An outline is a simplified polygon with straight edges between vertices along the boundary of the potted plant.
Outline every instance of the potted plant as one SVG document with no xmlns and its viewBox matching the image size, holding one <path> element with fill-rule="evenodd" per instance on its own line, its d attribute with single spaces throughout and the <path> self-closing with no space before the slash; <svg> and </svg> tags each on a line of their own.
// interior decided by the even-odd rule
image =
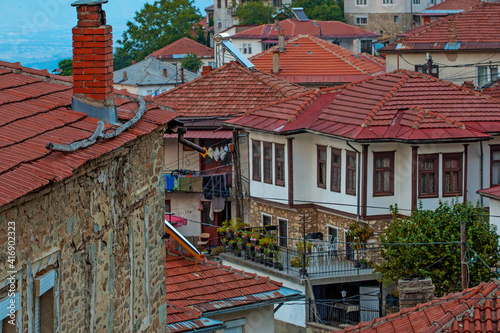
<svg viewBox="0 0 500 333">
<path fill-rule="evenodd" d="M 221 242 L 224 246 L 228 244 L 228 239 L 224 237 L 224 238 L 221 239 Z"/>
<path fill-rule="evenodd" d="M 237 257 L 241 257 L 241 249 L 237 247 L 234 249 L 234 250 Z"/>
<path fill-rule="evenodd" d="M 374 230 L 367 224 L 361 224 L 357 221 L 350 225 L 348 229 L 347 236 L 351 239 L 352 245 L 351 243 L 351 247 L 355 252 L 355 268 L 360 266 L 359 260 L 363 258 L 363 250 L 360 254 L 358 250 L 364 249 L 365 245 L 370 237 L 374 234 Z"/>
<path fill-rule="evenodd" d="M 234 239 L 230 239 L 228 243 L 229 247 L 230 250 L 234 250 L 236 246 L 237 241 Z"/>
<path fill-rule="evenodd" d="M 360 268 L 365 269 L 367 268 L 368 264 L 367 260 L 363 258 L 359 260 Z"/>
<path fill-rule="evenodd" d="M 251 234 L 250 240 L 253 245 L 257 245 L 258 243 L 258 235 L 254 234 L 252 236 Z"/>
<path fill-rule="evenodd" d="M 255 261 L 256 259 L 256 253 L 253 251 L 251 251 L 250 254 L 251 261 Z"/>
<path fill-rule="evenodd" d="M 256 253 L 259 254 L 263 254 L 264 252 L 264 250 L 262 246 L 258 245 L 257 244 L 254 248 Z"/>
<path fill-rule="evenodd" d="M 237 241 L 237 245 L 238 249 L 242 250 L 244 246 L 244 243 L 242 238 L 240 237 L 235 241 Z"/>
</svg>

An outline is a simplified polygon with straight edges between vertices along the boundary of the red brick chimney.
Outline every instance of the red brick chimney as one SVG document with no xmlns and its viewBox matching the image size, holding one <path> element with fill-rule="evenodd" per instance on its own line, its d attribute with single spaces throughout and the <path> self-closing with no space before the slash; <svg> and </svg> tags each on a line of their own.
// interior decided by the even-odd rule
<svg viewBox="0 0 500 333">
<path fill-rule="evenodd" d="M 202 66 L 202 76 L 205 76 L 210 74 L 212 69 L 212 67 L 210 66 Z"/>
<path fill-rule="evenodd" d="M 448 37 L 450 46 L 455 47 L 456 43 L 457 43 L 457 39 L 456 24 L 455 19 L 450 19 L 452 20 L 448 21 Z"/>
<path fill-rule="evenodd" d="M 106 24 L 105 13 L 102 8 L 102 4 L 107 3 L 109 0 L 78 0 L 71 5 L 77 7 L 78 23 L 73 29 L 73 99 L 72 108 L 76 111 L 82 112 L 109 123 L 117 123 L 113 91 L 113 58 L 112 35 L 112 27 Z"/>
</svg>

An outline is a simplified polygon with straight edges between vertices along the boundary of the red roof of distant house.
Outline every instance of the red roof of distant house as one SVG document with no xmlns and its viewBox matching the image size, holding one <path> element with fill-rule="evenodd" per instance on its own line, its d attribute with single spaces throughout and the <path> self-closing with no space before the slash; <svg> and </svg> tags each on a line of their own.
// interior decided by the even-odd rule
<svg viewBox="0 0 500 333">
<path fill-rule="evenodd" d="M 161 94 L 154 98 L 159 101 L 176 104 L 179 115 L 189 117 L 200 117 L 223 116 L 230 117 L 241 114 L 252 109 L 289 97 L 301 94 L 308 90 L 277 77 L 257 71 L 251 71 L 236 63 L 232 62 L 213 70 L 208 75 L 200 77 Z"/>
<path fill-rule="evenodd" d="M 167 253 L 165 269 L 166 277 L 166 296 L 168 305 L 180 309 L 188 309 L 192 312 L 198 312 L 199 316 L 222 310 L 233 309 L 234 311 L 243 310 L 247 305 L 260 304 L 265 305 L 302 298 L 301 292 L 283 287 L 281 283 L 271 280 L 267 277 L 263 277 L 214 262 L 209 261 L 199 262 L 197 266 L 198 271 L 195 275 L 195 261 L 176 254 Z M 183 320 L 192 320 L 187 317 Z"/>
<path fill-rule="evenodd" d="M 379 52 L 412 51 L 441 50 L 449 49 L 452 50 L 496 50 L 500 48 L 500 3 L 484 2 L 480 2 L 480 4 L 468 10 L 452 16 L 448 16 L 434 22 L 429 25 L 424 25 L 407 33 L 408 36 L 401 39 L 390 45 L 379 50 Z M 457 42 L 455 47 L 449 45 L 449 25 L 455 22 L 456 30 Z"/>
<path fill-rule="evenodd" d="M 297 131 L 311 131 L 363 141 L 392 141 L 415 142 L 462 140 L 475 140 L 491 138 L 490 132 L 500 132 L 500 101 L 466 88 L 420 73 L 403 70 L 399 70 L 362 81 L 337 87 L 309 92 L 253 110 L 240 117 L 225 122 L 239 127 L 269 131 L 276 134 L 285 134 Z"/>
<path fill-rule="evenodd" d="M 184 37 L 154 52 L 146 57 L 153 57 L 159 59 L 172 59 L 176 58 L 180 59 L 186 55 L 190 53 L 194 53 L 201 58 L 214 58 L 214 50 L 187 37 Z"/>
<path fill-rule="evenodd" d="M 199 25 L 200 26 L 205 29 L 206 29 L 207 25 L 207 16 L 204 17 L 199 21 L 192 26 L 195 27 Z"/>
<path fill-rule="evenodd" d="M 368 57 L 364 55 L 355 56 L 353 52 L 340 46 L 316 37 L 309 35 L 300 35 L 285 42 L 285 52 L 279 53 L 279 71 L 278 76 L 294 83 L 348 83 L 368 78 L 378 74 L 385 73 L 385 67 Z M 252 62 L 258 70 L 268 73 L 272 73 L 273 69 L 273 55 L 280 47 L 276 46 L 250 58 Z"/>
<path fill-rule="evenodd" d="M 335 332 L 387 333 L 406 332 L 410 333 L 415 332 L 431 333 L 440 332 L 451 332 L 455 333 L 462 332 L 500 332 L 500 296 L 499 281 L 495 280 L 488 283 L 482 283 L 478 286 L 445 296 L 431 301 L 381 318 L 377 318 L 369 322 L 363 322 L 358 325 L 346 328 L 344 330 Z"/>
<path fill-rule="evenodd" d="M 279 28 L 275 29 L 274 24 L 265 24 L 240 32 L 230 37 L 233 39 L 260 39 L 264 40 L 269 39 L 273 39 L 277 41 L 280 30 L 285 34 L 285 40 L 301 34 L 303 35 L 307 34 L 326 39 L 327 38 L 357 38 L 368 37 L 375 38 L 381 36 L 370 31 L 338 21 L 318 21 L 314 20 L 304 21 L 299 21 L 296 19 L 287 19 L 279 22 Z"/>
<path fill-rule="evenodd" d="M 482 1 L 480 0 L 447 0 L 433 6 L 427 8 L 423 13 L 427 11 L 441 11 L 466 10 L 471 8 L 477 5 Z"/>
<path fill-rule="evenodd" d="M 500 83 L 498 82 L 492 87 L 483 89 L 482 92 L 483 93 L 488 95 L 492 97 L 500 100 Z"/>
<path fill-rule="evenodd" d="M 134 126 L 112 139 L 99 141 L 90 147 L 70 153 L 64 153 L 50 150 L 45 147 L 49 143 L 67 144 L 90 137 L 96 129 L 98 120 L 81 113 L 71 110 L 72 92 L 71 80 L 57 75 L 51 75 L 45 70 L 41 71 L 23 67 L 18 63 L 14 64 L 0 61 L 0 182 L 2 189 L 0 193 L 0 206 L 7 204 L 29 193 L 55 182 L 59 182 L 73 175 L 76 170 L 86 163 L 125 145 L 165 124 L 177 115 L 165 110 L 169 105 L 164 103 L 153 103 L 151 98 L 146 99 L 148 111 Z M 137 96 L 129 94 L 125 91 L 115 91 L 115 99 L 119 120 L 129 121 L 138 109 Z M 106 129 L 111 130 L 116 126 L 106 125 Z"/>
</svg>

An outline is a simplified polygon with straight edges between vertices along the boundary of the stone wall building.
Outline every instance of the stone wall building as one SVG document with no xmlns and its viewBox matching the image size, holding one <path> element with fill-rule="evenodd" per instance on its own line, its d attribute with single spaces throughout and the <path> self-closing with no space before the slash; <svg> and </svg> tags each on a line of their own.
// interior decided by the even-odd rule
<svg viewBox="0 0 500 333">
<path fill-rule="evenodd" d="M 2 185 L 0 192 L 0 305 L 0 332 L 166 332 L 165 265 L 165 250 L 161 238 L 164 232 L 163 136 L 175 114 L 168 104 L 142 100 L 123 91 L 113 92 L 111 28 L 105 24 L 105 15 L 101 7 L 106 1 L 91 1 L 87 4 L 78 1 L 77 6 L 79 22 L 73 30 L 74 52 L 74 72 L 73 81 L 11 63 L 0 62 L 0 92 L 5 98 L 0 103 L 0 181 Z M 5 312 L 8 303 L 15 304 L 12 312 Z M 14 318 L 15 327 L 8 322 Z"/>
</svg>

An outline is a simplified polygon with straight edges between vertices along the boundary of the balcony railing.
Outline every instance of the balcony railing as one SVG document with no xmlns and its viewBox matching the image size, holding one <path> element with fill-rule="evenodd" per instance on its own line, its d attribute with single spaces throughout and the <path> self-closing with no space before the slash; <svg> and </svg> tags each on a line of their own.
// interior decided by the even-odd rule
<svg viewBox="0 0 500 333">
<path fill-rule="evenodd" d="M 255 255 L 252 257 L 253 252 L 245 246 L 240 245 L 240 250 L 237 244 L 225 244 L 227 252 L 245 259 L 249 260 L 278 269 L 289 275 L 304 278 L 307 276 L 312 277 L 319 277 L 346 276 L 366 274 L 373 274 L 372 264 L 380 262 L 380 247 L 372 244 L 362 244 L 360 249 L 337 250 L 338 246 L 324 247 L 325 242 L 311 242 L 311 246 L 306 246 L 307 252 L 305 253 L 296 249 L 285 247 L 276 247 L 270 250 L 261 249 L 255 251 Z"/>
</svg>

